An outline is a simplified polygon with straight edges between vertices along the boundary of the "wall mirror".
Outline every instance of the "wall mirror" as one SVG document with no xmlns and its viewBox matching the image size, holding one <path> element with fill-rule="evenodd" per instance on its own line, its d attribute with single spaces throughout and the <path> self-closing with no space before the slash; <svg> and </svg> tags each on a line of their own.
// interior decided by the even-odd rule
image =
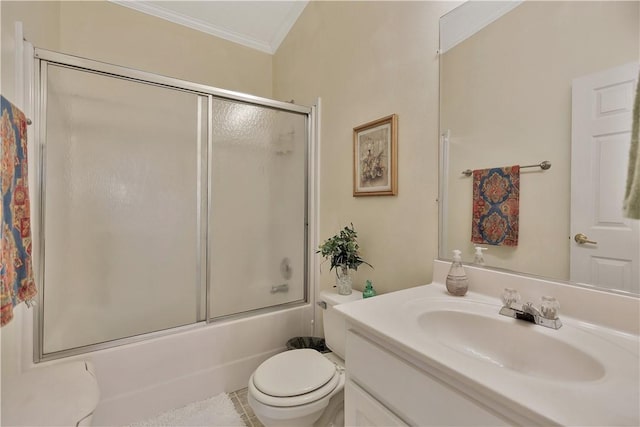
<svg viewBox="0 0 640 427">
<path fill-rule="evenodd" d="M 622 207 L 627 171 L 633 104 L 639 71 L 640 41 L 640 3 L 631 1 L 513 1 L 509 2 L 465 2 L 441 18 L 440 77 L 440 229 L 439 258 L 450 259 L 452 249 L 461 249 L 464 262 L 472 262 L 475 244 L 471 243 L 474 177 L 465 175 L 463 171 L 516 165 L 527 166 L 549 161 L 552 167 L 545 170 L 539 167 L 522 168 L 519 177 L 518 241 L 516 246 L 482 244 L 486 266 L 636 294 L 640 293 L 640 221 L 623 218 Z"/>
</svg>

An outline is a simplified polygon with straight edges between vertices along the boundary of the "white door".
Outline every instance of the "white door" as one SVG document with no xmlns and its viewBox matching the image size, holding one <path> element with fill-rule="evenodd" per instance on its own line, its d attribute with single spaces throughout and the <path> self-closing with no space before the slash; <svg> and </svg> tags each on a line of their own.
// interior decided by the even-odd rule
<svg viewBox="0 0 640 427">
<path fill-rule="evenodd" d="M 571 179 L 571 227 L 570 280 L 613 289 L 640 292 L 640 221 L 624 218 L 622 209 L 628 164 L 632 121 L 632 110 L 639 69 L 638 62 L 625 65 L 575 79 L 572 90 L 572 146 Z"/>
</svg>

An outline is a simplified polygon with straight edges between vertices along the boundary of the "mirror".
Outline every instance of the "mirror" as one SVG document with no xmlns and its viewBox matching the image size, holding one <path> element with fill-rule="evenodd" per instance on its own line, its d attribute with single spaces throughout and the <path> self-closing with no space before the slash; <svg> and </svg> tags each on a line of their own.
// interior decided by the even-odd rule
<svg viewBox="0 0 640 427">
<path fill-rule="evenodd" d="M 638 79 L 640 48 L 640 3 L 624 1 L 567 1 L 539 2 L 530 0 L 505 2 L 466 2 L 440 19 L 440 128 L 441 132 L 440 169 L 440 229 L 439 258 L 450 259 L 452 249 L 461 249 L 464 262 L 472 263 L 475 245 L 488 248 L 484 253 L 486 266 L 636 294 L 640 293 L 640 221 L 623 218 L 622 211 L 629 150 L 633 99 Z M 471 243 L 474 176 L 467 176 L 461 171 L 502 167 L 520 164 L 517 212 L 512 212 L 510 226 L 517 227 L 517 245 Z M 574 236 L 581 232 L 588 242 L 578 243 Z M 549 161 L 552 167 L 544 170 L 536 165 Z"/>
</svg>

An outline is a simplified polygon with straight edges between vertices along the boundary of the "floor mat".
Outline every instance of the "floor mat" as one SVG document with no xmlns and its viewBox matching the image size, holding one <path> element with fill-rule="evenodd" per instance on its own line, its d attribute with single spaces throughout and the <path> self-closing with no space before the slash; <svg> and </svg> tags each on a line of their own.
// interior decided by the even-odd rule
<svg viewBox="0 0 640 427">
<path fill-rule="evenodd" d="M 165 412 L 157 416 L 133 424 L 129 427 L 149 427 L 164 426 L 179 427 L 186 426 L 193 427 L 197 426 L 204 427 L 246 427 L 228 395 L 223 393 L 208 399 L 192 403 L 180 408 Z"/>
</svg>

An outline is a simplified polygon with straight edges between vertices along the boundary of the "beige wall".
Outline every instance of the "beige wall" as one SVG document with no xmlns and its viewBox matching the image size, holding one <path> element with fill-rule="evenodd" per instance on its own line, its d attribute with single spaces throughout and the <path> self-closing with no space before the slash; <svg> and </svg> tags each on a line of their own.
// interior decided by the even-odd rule
<svg viewBox="0 0 640 427">
<path fill-rule="evenodd" d="M 364 258 L 374 266 L 373 270 L 363 265 L 356 274 L 353 287 L 361 290 L 366 279 L 371 279 L 378 292 L 387 292 L 431 282 L 432 262 L 437 255 L 438 130 L 438 20 L 443 13 L 453 7 L 452 3 L 430 2 L 322 2 L 310 2 L 274 57 L 274 97 L 281 99 L 295 99 L 296 103 L 311 105 L 319 95 L 322 99 L 320 198 L 320 241 L 326 239 L 351 222 L 355 225 Z M 398 148 L 399 154 L 398 168 L 399 190 L 397 196 L 353 198 L 352 193 L 352 133 L 354 127 L 393 113 L 399 116 Z M 334 284 L 334 274 L 326 263 L 322 265 L 321 288 L 328 288 Z"/>
<path fill-rule="evenodd" d="M 19 21 L 23 22 L 25 36 L 34 46 L 133 68 L 231 90 L 267 97 L 272 97 L 272 59 L 271 55 L 105 1 L 49 1 L 39 2 L 2 0 L 1 4 L 2 14 L 2 92 L 7 96 L 13 95 L 14 49 L 14 22 Z"/>
<path fill-rule="evenodd" d="M 62 52 L 129 67 L 226 89 L 267 97 L 271 97 L 272 77 L 272 59 L 271 55 L 157 18 L 105 1 L 62 1 L 60 5 L 60 46 Z"/>
<path fill-rule="evenodd" d="M 16 99 L 14 84 L 15 78 L 14 72 L 15 64 L 15 39 L 14 34 L 16 21 L 21 21 L 23 25 L 24 36 L 38 47 L 56 50 L 59 46 L 59 33 L 60 3 L 43 1 L 37 2 L 15 1 L 7 1 L 3 0 L 0 4 L 1 16 L 0 34 L 1 40 L 1 70 L 0 87 L 3 95 L 10 100 Z"/>
<path fill-rule="evenodd" d="M 640 52 L 639 2 L 547 2 L 527 1 L 442 56 L 442 129 L 450 129 L 449 216 L 446 255 L 453 249 L 462 249 L 466 261 L 473 260 L 473 245 L 470 241 L 471 225 L 472 178 L 463 177 L 460 171 L 517 164 L 526 165 L 550 160 L 553 168 L 543 173 L 538 169 L 522 169 L 520 185 L 520 234 L 518 248 L 491 246 L 485 254 L 487 264 L 564 280 L 569 278 L 569 230 L 571 155 L 571 87 L 572 79 L 638 60 Z"/>
</svg>

